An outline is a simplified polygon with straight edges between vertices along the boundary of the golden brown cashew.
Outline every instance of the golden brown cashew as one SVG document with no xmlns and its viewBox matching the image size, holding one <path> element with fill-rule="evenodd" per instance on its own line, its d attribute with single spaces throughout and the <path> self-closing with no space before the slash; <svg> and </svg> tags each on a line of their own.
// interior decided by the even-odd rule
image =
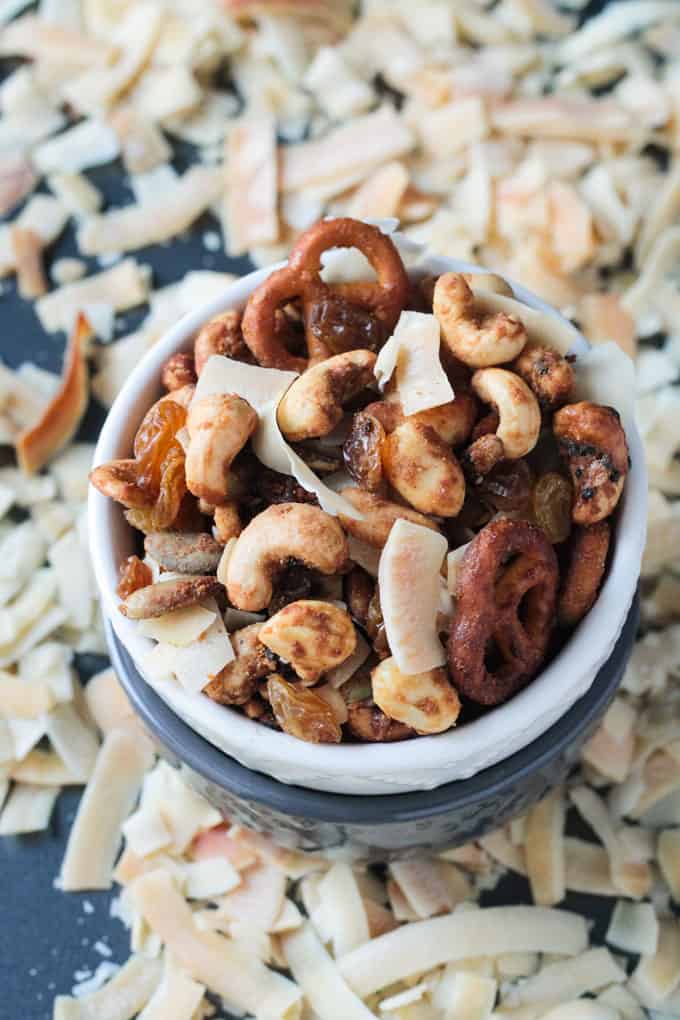
<svg viewBox="0 0 680 1020">
<path fill-rule="evenodd" d="M 408 739 L 415 736 L 415 731 L 410 727 L 389 718 L 370 698 L 365 700 L 351 703 L 347 706 L 348 712 L 347 729 L 355 738 L 364 742 L 389 742 Z"/>
<path fill-rule="evenodd" d="M 572 366 L 558 351 L 543 345 L 529 342 L 509 368 L 515 372 L 525 381 L 537 397 L 541 407 L 547 410 L 553 410 L 568 402 L 572 393 L 574 380 Z"/>
<path fill-rule="evenodd" d="M 474 294 L 461 274 L 447 273 L 439 277 L 434 290 L 433 311 L 440 324 L 443 342 L 453 355 L 466 364 L 478 368 L 507 363 L 517 357 L 527 341 L 526 327 L 516 317 L 503 312 L 480 314 L 475 309 Z"/>
<path fill-rule="evenodd" d="M 406 420 L 412 421 L 431 427 L 445 443 L 454 447 L 462 445 L 468 438 L 474 425 L 477 413 L 477 402 L 472 394 L 467 392 L 459 392 L 454 400 L 430 409 L 405 417 L 400 402 L 389 394 L 385 400 L 368 405 L 363 412 L 373 416 L 381 423 L 386 432 L 391 432 Z"/>
<path fill-rule="evenodd" d="M 572 518 L 577 524 L 589 525 L 605 519 L 612 514 L 619 500 L 629 468 L 629 456 L 625 433 L 621 425 L 618 413 L 612 408 L 585 401 L 561 407 L 555 414 L 553 420 L 553 430 L 558 442 L 560 454 L 568 465 L 575 491 L 575 499 L 572 509 Z"/>
<path fill-rule="evenodd" d="M 382 452 L 383 465 L 387 479 L 394 489 L 419 512 L 445 517 L 453 517 L 459 513 L 465 498 L 465 480 L 458 460 L 450 449 L 431 427 L 407 419 L 385 439 Z"/>
<path fill-rule="evenodd" d="M 507 459 L 518 459 L 524 456 L 534 448 L 538 439 L 541 423 L 540 411 L 536 398 L 524 381 L 511 371 L 498 368 L 486 368 L 475 371 L 471 381 L 472 388 L 482 401 L 493 406 L 499 414 L 499 425 L 496 431 L 496 437 L 503 443 L 504 454 Z"/>
<path fill-rule="evenodd" d="M 138 481 L 138 462 L 133 459 L 121 459 L 102 464 L 92 470 L 89 477 L 92 485 L 102 494 L 120 503 L 128 509 L 144 509 L 153 505 L 155 501 L 154 495 L 147 490 L 140 487 Z"/>
<path fill-rule="evenodd" d="M 246 400 L 234 394 L 215 394 L 203 398 L 193 403 L 187 417 L 187 427 L 190 438 L 186 459 L 186 481 L 189 492 L 215 506 L 229 500 L 230 489 L 227 480 L 231 463 L 256 429 L 258 422 L 258 415 Z"/>
<path fill-rule="evenodd" d="M 146 536 L 144 542 L 144 550 L 164 569 L 186 574 L 211 574 L 215 573 L 223 551 L 221 545 L 208 533 L 172 532 L 152 532 Z"/>
<path fill-rule="evenodd" d="M 262 624 L 256 623 L 235 631 L 230 637 L 236 658 L 219 672 L 203 690 L 212 700 L 222 704 L 234 704 L 243 705 L 251 699 L 256 692 L 258 681 L 275 672 L 276 666 L 258 637 Z"/>
<path fill-rule="evenodd" d="M 348 558 L 347 541 L 338 521 L 317 507 L 300 503 L 281 503 L 269 507 L 252 520 L 239 536 L 228 564 L 227 577 L 228 598 L 235 607 L 249 611 L 258 611 L 267 607 L 273 597 L 273 582 L 277 573 L 294 560 L 324 574 L 335 574 L 344 566 Z"/>
<path fill-rule="evenodd" d="M 449 680 L 447 670 L 441 667 L 412 675 L 405 675 L 399 669 L 392 657 L 383 660 L 371 673 L 374 701 L 387 716 L 415 729 L 420 735 L 442 732 L 455 724 L 461 708 L 459 697 Z"/>
<path fill-rule="evenodd" d="M 163 365 L 161 373 L 161 381 L 164 388 L 169 392 L 177 391 L 187 385 L 195 385 L 197 379 L 194 367 L 194 356 L 187 352 L 177 352 L 169 357 Z"/>
<path fill-rule="evenodd" d="M 345 661 L 356 647 L 356 632 L 347 612 L 331 603 L 309 599 L 290 603 L 265 622 L 259 632 L 259 640 L 274 653 L 289 663 L 303 682 L 307 684 L 315 684 L 325 672 Z"/>
<path fill-rule="evenodd" d="M 214 513 L 215 540 L 223 546 L 231 539 L 239 536 L 242 530 L 242 525 L 237 502 L 233 500 L 229 501 L 215 508 Z"/>
<path fill-rule="evenodd" d="M 308 369 L 290 386 L 278 405 L 277 418 L 279 426 L 285 437 L 292 442 L 328 435 L 343 418 L 343 404 L 374 381 L 373 370 L 377 356 L 369 350 L 353 350 L 330 357 Z"/>
<path fill-rule="evenodd" d="M 202 327 L 196 337 L 194 344 L 194 358 L 196 375 L 200 376 L 204 366 L 211 356 L 220 355 L 239 360 L 254 361 L 251 354 L 245 343 L 241 330 L 241 312 L 231 309 L 214 317 Z"/>
<path fill-rule="evenodd" d="M 382 548 L 386 542 L 393 524 L 397 519 L 402 518 L 435 531 L 439 530 L 434 522 L 422 514 L 393 502 L 381 498 L 374 494 L 356 487 L 350 487 L 342 490 L 341 495 L 363 514 L 363 519 L 354 519 L 339 513 L 339 519 L 343 527 L 350 535 L 378 548 Z"/>
</svg>

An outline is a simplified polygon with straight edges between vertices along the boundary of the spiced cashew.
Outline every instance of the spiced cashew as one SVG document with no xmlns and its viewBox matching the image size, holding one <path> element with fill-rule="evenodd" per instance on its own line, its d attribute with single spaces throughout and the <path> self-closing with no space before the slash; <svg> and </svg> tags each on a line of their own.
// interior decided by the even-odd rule
<svg viewBox="0 0 680 1020">
<path fill-rule="evenodd" d="M 439 277 L 434 288 L 433 311 L 440 324 L 443 343 L 456 358 L 468 365 L 477 368 L 507 363 L 517 357 L 527 341 L 527 335 L 524 325 L 516 317 L 503 312 L 483 314 L 476 311 L 474 294 L 462 274 L 446 273 Z"/>
<path fill-rule="evenodd" d="M 231 358 L 253 362 L 253 358 L 243 338 L 241 330 L 241 312 L 231 309 L 217 315 L 203 326 L 197 335 L 194 344 L 194 364 L 196 375 L 200 375 L 207 361 L 214 355 L 221 355 Z"/>
<path fill-rule="evenodd" d="M 420 512 L 445 517 L 455 517 L 459 512 L 465 499 L 465 482 L 462 470 L 455 455 L 431 427 L 407 419 L 385 439 L 382 452 L 383 465 L 387 479 L 395 490 L 412 506 Z"/>
<path fill-rule="evenodd" d="M 353 702 L 348 705 L 348 713 L 347 728 L 355 739 L 365 742 L 389 742 L 408 739 L 415 736 L 415 731 L 410 727 L 389 717 L 370 699 L 366 699 L 357 702 Z"/>
<path fill-rule="evenodd" d="M 356 647 L 356 633 L 348 612 L 331 603 L 310 599 L 290 603 L 265 622 L 259 632 L 259 641 L 291 665 L 295 672 L 305 684 L 314 684 L 330 669 L 345 661 Z"/>
<path fill-rule="evenodd" d="M 412 728 L 421 734 L 437 733 L 448 729 L 456 723 L 461 707 L 459 698 L 449 679 L 445 668 L 439 667 L 415 675 L 405 675 L 399 669 L 392 657 L 383 660 L 371 673 L 374 702 L 387 716 Z"/>
<path fill-rule="evenodd" d="M 482 401 L 492 406 L 498 413 L 499 423 L 495 436 L 502 442 L 505 458 L 513 460 L 523 457 L 533 449 L 538 439 L 541 423 L 540 410 L 536 398 L 524 381 L 515 374 L 505 369 L 495 368 L 478 369 L 472 377 L 471 384 L 474 391 Z"/>
<path fill-rule="evenodd" d="M 163 386 L 169 393 L 177 391 L 187 385 L 195 385 L 197 380 L 193 355 L 187 352 L 176 352 L 167 359 L 162 368 L 161 375 L 161 381 Z"/>
<path fill-rule="evenodd" d="M 173 531 L 149 533 L 144 540 L 144 549 L 163 569 L 188 574 L 210 574 L 216 571 L 223 550 L 220 544 L 208 533 L 174 532 Z"/>
<path fill-rule="evenodd" d="M 135 459 L 120 459 L 99 465 L 91 471 L 89 478 L 91 483 L 101 494 L 114 500 L 129 509 L 145 509 L 153 505 L 155 501 L 154 496 L 138 484 L 138 465 Z"/>
<path fill-rule="evenodd" d="M 190 438 L 186 459 L 186 479 L 189 492 L 215 506 L 229 500 L 228 472 L 233 461 L 257 427 L 258 415 L 246 400 L 234 394 L 213 394 L 192 403 L 187 419 L 187 427 Z"/>
<path fill-rule="evenodd" d="M 362 519 L 351 518 L 340 513 L 339 519 L 343 527 L 350 535 L 378 548 L 383 548 L 395 521 L 402 518 L 438 532 L 436 524 L 429 518 L 416 511 L 379 497 L 374 494 L 355 487 L 342 489 L 341 495 L 363 514 Z"/>
<path fill-rule="evenodd" d="M 267 607 L 272 599 L 274 581 L 277 573 L 293 561 L 297 561 L 324 574 L 336 574 L 348 560 L 348 543 L 338 521 L 317 507 L 300 503 L 281 503 L 269 507 L 252 520 L 237 539 L 227 570 L 227 589 L 229 599 L 235 607 L 249 611 L 258 611 Z"/>
<path fill-rule="evenodd" d="M 626 438 L 618 413 L 612 408 L 586 401 L 564 406 L 554 414 L 553 429 L 561 456 L 568 465 L 575 491 L 575 498 L 572 509 L 572 519 L 579 524 L 593 524 L 606 518 L 612 514 L 619 500 L 629 468 L 629 456 Z"/>
<path fill-rule="evenodd" d="M 237 502 L 231 499 L 220 506 L 215 507 L 214 512 L 214 532 L 216 541 L 222 546 L 226 545 L 228 541 L 239 536 L 242 530 L 242 525 Z"/>
<path fill-rule="evenodd" d="M 564 356 L 552 348 L 540 344 L 529 342 L 509 367 L 521 377 L 535 394 L 541 407 L 547 410 L 554 410 L 568 402 L 572 394 L 574 382 L 573 370 Z"/>
<path fill-rule="evenodd" d="M 387 433 L 391 432 L 406 420 L 431 427 L 445 443 L 454 447 L 462 445 L 468 438 L 474 425 L 477 412 L 477 402 L 471 393 L 464 391 L 456 394 L 454 400 L 430 409 L 405 417 L 399 400 L 388 394 L 385 400 L 368 405 L 363 412 L 370 414 L 380 422 Z"/>
<path fill-rule="evenodd" d="M 374 380 L 373 371 L 377 355 L 367 350 L 352 350 L 333 356 L 311 367 L 295 380 L 278 404 L 277 418 L 280 429 L 286 438 L 293 442 L 328 435 L 343 418 L 343 403 L 356 395 Z"/>
</svg>

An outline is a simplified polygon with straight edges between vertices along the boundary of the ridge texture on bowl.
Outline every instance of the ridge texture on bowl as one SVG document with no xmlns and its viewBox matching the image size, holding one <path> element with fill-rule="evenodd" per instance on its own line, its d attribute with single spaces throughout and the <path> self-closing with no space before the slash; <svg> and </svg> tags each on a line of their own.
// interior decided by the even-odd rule
<svg viewBox="0 0 680 1020">
<path fill-rule="evenodd" d="M 554 725 L 589 688 L 616 644 L 637 587 L 646 526 L 646 478 L 642 445 L 633 421 L 624 420 L 633 463 L 618 514 L 616 536 L 608 572 L 596 604 L 555 659 L 529 686 L 503 705 L 472 722 L 445 733 L 394 744 L 312 745 L 268 728 L 199 694 L 189 694 L 176 683 L 147 680 L 179 717 L 189 721 L 195 731 L 244 766 L 286 783 L 338 794 L 388 795 L 435 788 L 456 779 L 466 779 L 523 749 Z M 136 429 L 148 407 L 160 394 L 161 365 L 174 352 L 189 348 L 194 335 L 204 322 L 230 307 L 242 307 L 250 294 L 276 266 L 244 276 L 219 297 L 184 317 L 142 360 L 117 398 L 104 425 L 95 454 L 95 464 L 128 456 Z M 119 506 L 91 489 L 89 504 L 91 554 L 104 612 L 138 669 L 144 674 L 144 659 L 153 643 L 141 635 L 135 623 L 120 615 L 115 591 L 120 562 L 136 550 L 135 538 Z M 484 273 L 479 267 L 449 259 L 426 259 L 419 263 L 419 272 L 438 274 L 447 271 Z M 512 283 L 517 298 L 534 309 L 559 317 L 558 313 L 520 286 Z M 587 342 L 575 331 L 574 353 L 588 351 Z"/>
</svg>

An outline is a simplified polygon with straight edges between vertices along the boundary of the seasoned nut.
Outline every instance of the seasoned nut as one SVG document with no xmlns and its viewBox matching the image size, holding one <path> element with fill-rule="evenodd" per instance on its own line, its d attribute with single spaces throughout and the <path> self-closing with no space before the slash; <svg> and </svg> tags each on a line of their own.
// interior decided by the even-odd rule
<svg viewBox="0 0 680 1020">
<path fill-rule="evenodd" d="M 284 732 L 303 740 L 314 743 L 339 743 L 342 736 L 341 728 L 330 705 L 313 691 L 298 684 L 289 683 L 277 674 L 273 674 L 269 679 L 267 685 L 268 698 L 276 720 Z"/>
<path fill-rule="evenodd" d="M 170 532 L 157 532 L 146 535 L 144 542 L 145 551 L 166 570 L 189 574 L 215 574 L 222 552 L 222 547 L 212 536 L 206 533 Z"/>
<path fill-rule="evenodd" d="M 585 401 L 563 407 L 554 414 L 553 430 L 558 442 L 560 454 L 568 465 L 575 492 L 575 499 L 572 509 L 572 519 L 579 524 L 593 524 L 611 515 L 619 500 L 629 468 L 629 458 L 626 437 L 615 409 Z"/>
<path fill-rule="evenodd" d="M 465 482 L 461 468 L 454 454 L 431 427 L 407 420 L 387 437 L 383 446 L 383 466 L 387 479 L 394 489 L 418 511 L 444 517 L 456 516 L 461 509 L 465 496 Z"/>
<path fill-rule="evenodd" d="M 495 434 L 483 434 L 470 445 L 463 455 L 463 463 L 468 474 L 474 483 L 478 483 L 487 475 L 504 459 L 504 447 L 500 439 Z"/>
<path fill-rule="evenodd" d="M 309 368 L 290 386 L 278 405 L 277 418 L 280 429 L 289 442 L 325 436 L 342 420 L 344 403 L 356 395 L 374 380 L 373 373 L 376 357 L 373 352 L 366 350 L 354 350 L 333 356 Z"/>
<path fill-rule="evenodd" d="M 471 393 L 461 390 L 453 400 L 439 406 L 410 415 L 407 419 L 398 400 L 390 394 L 385 400 L 371 404 L 364 409 L 364 413 L 371 415 L 379 421 L 386 432 L 391 432 L 406 420 L 429 426 L 435 431 L 444 442 L 453 447 L 459 446 L 466 441 L 473 427 L 477 411 L 477 401 Z"/>
<path fill-rule="evenodd" d="M 282 503 L 268 508 L 253 519 L 239 536 L 228 566 L 228 596 L 233 605 L 244 610 L 257 611 L 267 607 L 272 600 L 274 579 L 281 570 L 295 560 L 324 574 L 335 574 L 344 566 L 348 558 L 348 550 L 346 538 L 337 520 L 316 507 L 299 503 Z"/>
<path fill-rule="evenodd" d="M 398 519 L 402 518 L 431 529 L 438 531 L 436 524 L 423 515 L 409 508 L 384 499 L 358 488 L 350 487 L 342 490 L 341 495 L 363 514 L 362 519 L 355 519 L 340 513 L 339 519 L 344 529 L 351 535 L 377 548 L 382 548 L 386 542 L 393 524 Z"/>
<path fill-rule="evenodd" d="M 496 410 L 492 409 L 478 420 L 474 426 L 471 433 L 471 438 L 473 442 L 477 439 L 483 436 L 496 433 L 500 422 L 498 414 Z"/>
<path fill-rule="evenodd" d="M 230 637 L 236 658 L 219 672 L 203 690 L 211 699 L 222 704 L 244 705 L 252 699 L 256 693 L 258 681 L 275 672 L 276 666 L 258 637 L 262 624 L 256 623 L 235 631 Z"/>
<path fill-rule="evenodd" d="M 169 357 L 164 364 L 161 373 L 161 381 L 164 388 L 171 393 L 187 385 L 195 385 L 197 379 L 194 364 L 194 358 L 190 353 L 178 352 Z"/>
<path fill-rule="evenodd" d="M 476 368 L 480 368 L 507 363 L 517 357 L 527 341 L 526 328 L 517 318 L 504 312 L 481 314 L 475 310 L 475 298 L 468 284 L 461 274 L 447 273 L 439 277 L 435 286 L 433 300 L 433 311 L 441 326 L 442 340 L 454 356 L 466 364 Z"/>
<path fill-rule="evenodd" d="M 146 509 L 154 505 L 155 497 L 153 493 L 139 485 L 137 461 L 132 459 L 121 459 L 102 464 L 92 470 L 89 477 L 90 482 L 101 494 L 114 500 L 129 509 Z"/>
<path fill-rule="evenodd" d="M 139 589 L 130 594 L 119 606 L 120 612 L 129 619 L 146 619 L 158 617 L 182 607 L 196 604 L 206 599 L 223 593 L 223 587 L 215 576 L 187 576 L 180 579 L 158 582 Z"/>
<path fill-rule="evenodd" d="M 343 447 L 343 455 L 346 468 L 351 477 L 362 488 L 371 492 L 379 491 L 383 484 L 382 449 L 386 435 L 385 429 L 379 420 L 367 412 L 354 414 L 350 433 Z"/>
<path fill-rule="evenodd" d="M 531 451 L 535 446 L 539 436 L 541 421 L 540 412 L 536 398 L 524 381 L 508 370 L 496 368 L 486 368 L 475 372 L 471 381 L 472 388 L 482 401 L 492 406 L 499 414 L 499 425 L 495 435 L 503 443 L 504 454 L 507 459 L 519 459 Z"/>
<path fill-rule="evenodd" d="M 214 519 L 215 537 L 218 544 L 222 546 L 226 545 L 230 539 L 238 537 L 242 530 L 242 525 L 239 512 L 238 505 L 235 501 L 231 500 L 222 505 L 215 507 L 214 514 Z"/>
<path fill-rule="evenodd" d="M 412 728 L 387 716 L 370 698 L 348 704 L 348 712 L 347 729 L 356 739 L 366 742 L 389 742 L 408 739 L 416 735 Z"/>
<path fill-rule="evenodd" d="M 461 707 L 457 693 L 450 682 L 445 668 L 437 668 L 415 675 L 404 675 L 398 668 L 393 658 L 386 658 L 372 672 L 373 699 L 388 717 L 411 727 L 421 734 L 437 733 L 448 729 L 456 723 Z"/>
<path fill-rule="evenodd" d="M 228 482 L 229 470 L 233 461 L 258 426 L 258 415 L 246 400 L 236 395 L 213 394 L 192 403 L 187 419 L 187 427 L 190 437 L 186 460 L 186 482 L 190 492 L 216 506 L 230 499 L 230 490 Z"/>
<path fill-rule="evenodd" d="M 132 555 L 121 565 L 119 573 L 119 582 L 115 592 L 123 600 L 135 591 L 152 584 L 152 573 L 150 567 L 146 564 L 136 555 Z"/>
<path fill-rule="evenodd" d="M 571 398 L 574 382 L 573 371 L 568 361 L 557 351 L 549 347 L 534 343 L 528 343 L 510 367 L 515 372 L 524 380 L 536 396 L 541 407 L 547 410 L 553 410 L 567 403 Z"/>
<path fill-rule="evenodd" d="M 344 579 L 344 595 L 351 615 L 362 627 L 366 627 L 369 606 L 376 587 L 375 582 L 366 571 L 359 567 L 354 567 Z"/>
<path fill-rule="evenodd" d="M 237 360 L 253 362 L 252 356 L 243 339 L 241 328 L 241 313 L 235 310 L 228 310 L 216 316 L 203 326 L 197 335 L 194 345 L 195 373 L 199 377 L 206 362 L 214 355 L 220 355 Z"/>
<path fill-rule="evenodd" d="M 604 520 L 592 525 L 577 528 L 573 539 L 568 567 L 558 598 L 557 610 L 559 623 L 564 627 L 574 627 L 588 612 L 596 600 L 604 574 L 611 533 L 609 522 Z"/>
<path fill-rule="evenodd" d="M 315 684 L 324 673 L 343 662 L 351 655 L 356 646 L 356 634 L 348 612 L 330 603 L 314 600 L 300 600 L 287 605 L 262 625 L 259 635 L 259 640 L 282 659 L 290 664 L 301 680 L 308 684 Z"/>
</svg>

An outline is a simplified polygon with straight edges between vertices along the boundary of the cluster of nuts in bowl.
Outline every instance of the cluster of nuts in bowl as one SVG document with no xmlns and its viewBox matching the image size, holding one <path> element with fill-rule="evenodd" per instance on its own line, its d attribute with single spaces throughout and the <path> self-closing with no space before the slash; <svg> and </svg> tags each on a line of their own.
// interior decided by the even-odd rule
<svg viewBox="0 0 680 1020">
<path fill-rule="evenodd" d="M 575 398 L 571 359 L 532 337 L 518 315 L 485 306 L 481 293 L 505 300 L 513 295 L 505 280 L 456 274 L 411 280 L 391 239 L 372 226 L 346 218 L 317 223 L 297 241 L 286 267 L 271 274 L 251 295 L 243 311 L 230 310 L 209 321 L 196 336 L 193 353 L 174 354 L 161 375 L 166 393 L 147 413 L 136 435 L 132 458 L 101 465 L 91 474 L 94 486 L 123 505 L 129 523 L 144 534 L 145 560 L 133 556 L 121 567 L 120 611 L 130 619 L 173 619 L 178 610 L 211 602 L 232 620 L 230 662 L 197 682 L 201 694 L 308 742 L 391 741 L 448 730 L 464 712 L 503 703 L 530 681 L 593 605 L 603 580 L 611 536 L 611 522 L 630 465 L 626 437 L 615 409 Z M 333 248 L 358 248 L 376 270 L 374 281 L 328 284 L 321 278 L 322 254 Z"/>
</svg>

